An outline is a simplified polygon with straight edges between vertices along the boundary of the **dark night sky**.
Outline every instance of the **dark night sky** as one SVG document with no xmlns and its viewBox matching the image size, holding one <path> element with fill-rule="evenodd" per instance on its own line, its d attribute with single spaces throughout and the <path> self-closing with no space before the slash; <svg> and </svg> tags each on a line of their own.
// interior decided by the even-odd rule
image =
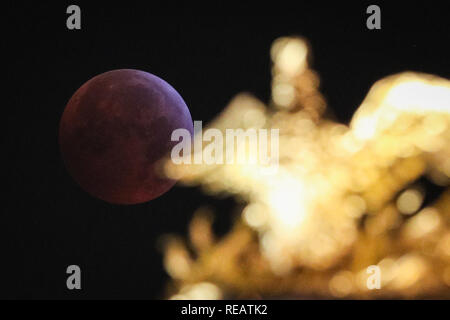
<svg viewBox="0 0 450 320">
<path fill-rule="evenodd" d="M 313 50 L 313 68 L 319 72 L 322 80 L 321 88 L 331 109 L 340 121 L 348 121 L 374 81 L 387 75 L 406 70 L 422 71 L 450 78 L 449 45 L 449 24 L 443 6 L 422 4 L 413 8 L 382 5 L 382 31 L 368 31 L 365 26 L 367 4 L 330 8 L 327 1 L 313 8 L 300 2 L 284 11 L 272 9 L 273 16 L 257 15 L 260 8 L 248 6 L 239 16 L 224 16 L 231 8 L 219 6 L 209 15 L 197 16 L 202 12 L 194 8 L 172 12 L 157 9 L 150 1 L 144 1 L 146 5 L 126 2 L 126 6 L 80 4 L 82 11 L 82 31 L 68 31 L 65 25 L 67 3 L 10 6 L 6 39 L 8 90 L 8 105 L 3 105 L 2 143 L 5 163 L 2 176 L 6 190 L 3 209 L 0 215 L 0 245 L 1 251 L 0 298 L 75 298 L 161 298 L 168 278 L 162 268 L 162 257 L 157 248 L 157 238 L 166 233 L 184 234 L 193 211 L 206 203 L 218 211 L 216 228 L 223 233 L 230 223 L 233 200 L 207 198 L 194 188 L 175 188 L 163 196 L 147 204 L 128 206 L 112 205 L 93 198 L 81 190 L 69 176 L 63 165 L 58 148 L 58 125 L 65 105 L 73 93 L 86 81 L 99 73 L 118 68 L 134 68 L 154 73 L 169 82 L 183 97 L 190 109 L 193 119 L 207 121 L 216 116 L 234 95 L 243 91 L 251 92 L 264 101 L 268 101 L 270 89 L 270 65 L 269 50 L 273 40 L 283 35 L 302 35 L 309 39 Z M 82 269 L 83 290 L 76 292 L 66 290 L 66 266 L 77 263 Z"/>
</svg>

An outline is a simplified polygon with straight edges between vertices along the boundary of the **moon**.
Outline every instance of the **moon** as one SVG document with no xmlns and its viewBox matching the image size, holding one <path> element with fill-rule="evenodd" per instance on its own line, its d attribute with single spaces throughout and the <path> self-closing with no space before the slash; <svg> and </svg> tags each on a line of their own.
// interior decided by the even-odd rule
<svg viewBox="0 0 450 320">
<path fill-rule="evenodd" d="M 168 191 L 176 181 L 162 177 L 159 161 L 179 142 L 171 141 L 171 135 L 174 130 L 180 128 L 187 129 L 193 136 L 193 124 L 189 110 L 182 98 L 173 87 L 159 77 L 143 71 L 130 69 L 121 69 L 107 72 L 96 76 L 85 83 L 75 92 L 67 104 L 62 116 L 59 129 L 59 140 L 62 157 L 69 172 L 76 182 L 88 193 L 107 202 L 117 204 L 134 204 L 147 202 L 158 197 Z"/>
</svg>

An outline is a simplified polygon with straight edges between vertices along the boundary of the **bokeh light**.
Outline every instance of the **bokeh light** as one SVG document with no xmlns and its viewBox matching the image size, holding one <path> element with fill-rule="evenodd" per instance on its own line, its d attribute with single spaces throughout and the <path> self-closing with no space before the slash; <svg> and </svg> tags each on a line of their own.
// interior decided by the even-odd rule
<svg viewBox="0 0 450 320">
<path fill-rule="evenodd" d="M 229 128 L 279 128 L 279 169 L 274 175 L 265 175 L 257 168 L 262 164 L 175 165 L 168 160 L 165 166 L 168 176 L 179 178 L 186 186 L 201 185 L 207 195 L 230 194 L 245 202 L 240 219 L 226 236 L 216 239 L 211 230 L 211 214 L 196 214 L 191 226 L 190 239 L 186 242 L 171 237 L 165 244 L 165 268 L 173 279 L 167 294 L 175 299 L 206 298 L 316 297 L 353 298 L 379 298 L 450 297 L 450 94 L 450 81 L 431 75 L 407 72 L 387 77 L 375 83 L 347 126 L 324 117 L 325 100 L 319 91 L 319 76 L 308 66 L 309 46 L 303 38 L 285 37 L 275 41 L 272 48 L 272 99 L 267 106 L 249 94 L 239 94 L 209 127 L 224 131 Z M 372 265 L 380 266 L 382 289 L 370 291 L 366 284 L 366 268 Z M 430 202 L 425 202 L 428 190 L 416 182 L 426 178 L 443 190 Z"/>
</svg>

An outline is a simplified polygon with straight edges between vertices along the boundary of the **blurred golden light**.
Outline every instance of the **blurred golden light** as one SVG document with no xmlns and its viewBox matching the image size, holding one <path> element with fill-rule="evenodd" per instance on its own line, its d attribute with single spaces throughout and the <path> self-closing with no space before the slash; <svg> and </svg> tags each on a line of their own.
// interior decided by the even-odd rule
<svg viewBox="0 0 450 320">
<path fill-rule="evenodd" d="M 392 280 L 391 285 L 394 288 L 400 290 L 406 289 L 418 283 L 421 278 L 425 276 L 427 266 L 423 258 L 412 254 L 409 254 L 402 257 L 396 262 L 398 270 L 402 270 L 397 272 L 395 278 Z"/>
<path fill-rule="evenodd" d="M 419 190 L 415 189 L 409 189 L 405 191 L 398 197 L 397 202 L 397 206 L 400 212 L 404 214 L 412 214 L 416 212 L 420 207 L 422 204 L 423 200 L 423 196 L 421 192 Z"/>
<path fill-rule="evenodd" d="M 291 85 L 287 84 L 279 83 L 280 84 L 275 84 L 273 90 L 273 99 L 275 103 L 281 106 L 286 107 L 290 106 L 293 101 L 294 101 L 295 97 L 295 90 Z"/>
<path fill-rule="evenodd" d="M 420 238 L 432 232 L 438 228 L 440 224 L 440 217 L 439 213 L 436 209 L 432 208 L 426 208 L 421 211 L 409 221 L 406 224 L 404 228 L 405 235 L 410 238 Z"/>
<path fill-rule="evenodd" d="M 281 38 L 274 42 L 271 52 L 271 55 L 274 62 L 275 66 L 279 68 L 281 73 L 283 73 L 292 76 L 301 71 L 306 67 L 307 47 L 306 43 L 300 39 L 285 38 Z"/>
<path fill-rule="evenodd" d="M 256 229 L 263 227 L 267 222 L 267 216 L 265 211 L 261 204 L 256 203 L 252 203 L 245 208 L 243 212 L 244 218 L 248 225 Z"/>
<path fill-rule="evenodd" d="M 445 284 L 449 287 L 450 287 L 450 267 L 448 267 L 444 270 L 443 279 Z"/>
<path fill-rule="evenodd" d="M 179 294 L 175 295 L 170 298 L 173 300 L 217 300 L 221 298 L 221 292 L 219 288 L 215 285 L 211 283 L 205 282 L 196 284 L 183 287 Z"/>
<path fill-rule="evenodd" d="M 341 271 L 332 278 L 329 285 L 330 290 L 332 295 L 336 297 L 342 298 L 347 296 L 352 292 L 353 288 L 353 275 L 351 272 L 345 271 Z"/>
<path fill-rule="evenodd" d="M 173 279 L 168 294 L 175 299 L 300 296 L 316 296 L 341 298 L 418 297 L 450 297 L 450 191 L 450 81 L 436 76 L 411 72 L 402 73 L 384 78 L 374 84 L 348 124 L 340 124 L 324 116 L 326 103 L 319 90 L 319 77 L 308 65 L 308 46 L 302 38 L 285 36 L 275 41 L 272 47 L 272 98 L 268 106 L 249 94 L 239 94 L 208 127 L 221 130 L 257 128 L 279 129 L 279 168 L 274 174 L 266 175 L 259 170 L 264 164 L 217 164 L 175 165 L 169 159 L 164 166 L 169 177 L 175 177 L 188 186 L 200 185 L 208 195 L 225 194 L 234 195 L 243 205 L 240 217 L 227 235 L 216 240 L 212 231 L 209 215 L 195 215 L 191 225 L 189 243 L 171 239 L 166 243 L 164 266 Z M 423 209 L 425 189 L 410 186 L 423 176 L 438 183 L 444 191 Z M 370 290 L 366 285 L 366 267 L 378 265 L 381 271 L 381 290 Z M 247 153 L 255 158 L 255 151 L 244 145 Z"/>
<path fill-rule="evenodd" d="M 277 220 L 271 222 L 279 224 L 283 230 L 292 228 L 295 229 L 303 222 L 306 213 L 304 206 L 305 201 L 302 200 L 303 194 L 303 186 L 299 181 L 292 179 L 286 178 L 278 185 L 273 187 L 270 191 L 268 198 L 269 205 Z"/>
</svg>

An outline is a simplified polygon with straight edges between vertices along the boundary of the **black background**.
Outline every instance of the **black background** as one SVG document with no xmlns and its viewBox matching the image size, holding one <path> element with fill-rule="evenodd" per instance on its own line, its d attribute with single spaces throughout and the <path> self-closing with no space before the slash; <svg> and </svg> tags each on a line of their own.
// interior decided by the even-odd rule
<svg viewBox="0 0 450 320">
<path fill-rule="evenodd" d="M 157 247 L 157 238 L 166 233 L 184 234 L 195 209 L 205 204 L 217 209 L 216 227 L 218 232 L 225 232 L 232 218 L 233 200 L 204 197 L 197 188 L 176 188 L 150 203 L 132 206 L 112 205 L 93 198 L 81 190 L 69 176 L 63 165 L 58 149 L 58 125 L 65 105 L 73 93 L 86 81 L 99 73 L 118 68 L 136 68 L 156 74 L 170 83 L 183 97 L 189 107 L 194 120 L 210 121 L 238 92 L 247 91 L 268 102 L 270 90 L 270 63 L 269 50 L 272 42 L 279 36 L 302 35 L 309 39 L 313 52 L 312 66 L 321 75 L 321 88 L 337 120 L 347 123 L 372 84 L 382 77 L 405 70 L 421 71 L 450 78 L 449 47 L 449 23 L 444 5 L 433 2 L 396 2 L 397 6 L 377 2 L 382 8 L 382 30 L 369 31 L 366 27 L 366 9 L 369 3 L 349 5 L 298 1 L 293 6 L 280 3 L 239 5 L 212 3 L 206 8 L 199 4 L 166 4 L 165 8 L 150 1 L 95 4 L 75 1 L 82 9 L 82 30 L 71 31 L 66 28 L 68 2 L 55 3 L 11 4 L 7 6 L 3 41 L 5 53 L 3 95 L 2 118 L 3 198 L 0 216 L 0 298 L 67 299 L 140 299 L 163 298 L 168 277 L 162 267 L 162 256 Z M 78 264 L 82 270 L 82 291 L 69 291 L 66 287 L 66 266 Z"/>
</svg>

